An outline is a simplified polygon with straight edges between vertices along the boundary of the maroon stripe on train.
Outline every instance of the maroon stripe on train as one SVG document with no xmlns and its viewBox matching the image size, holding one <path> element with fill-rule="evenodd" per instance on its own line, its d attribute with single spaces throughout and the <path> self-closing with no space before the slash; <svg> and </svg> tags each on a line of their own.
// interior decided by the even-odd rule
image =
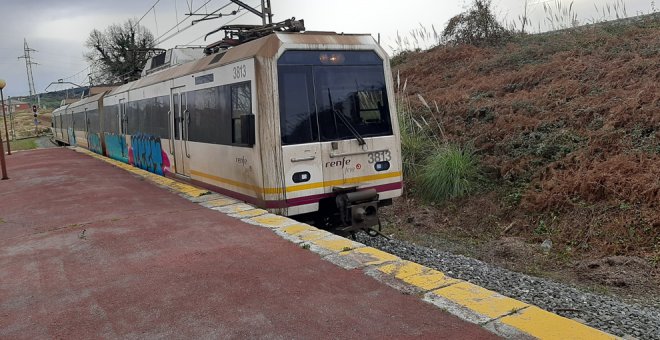
<svg viewBox="0 0 660 340">
<path fill-rule="evenodd" d="M 251 204 L 264 208 L 284 208 L 316 203 L 320 201 L 321 199 L 336 196 L 332 193 L 320 194 L 294 198 L 286 200 L 268 200 L 268 201 L 230 190 L 197 180 L 192 179 L 186 181 L 198 186 Z M 395 182 L 386 184 L 362 188 L 363 189 L 376 189 L 377 192 L 383 192 L 401 189 L 403 188 L 402 182 Z M 181 180 L 181 178 L 168 174 L 173 179 Z"/>
</svg>

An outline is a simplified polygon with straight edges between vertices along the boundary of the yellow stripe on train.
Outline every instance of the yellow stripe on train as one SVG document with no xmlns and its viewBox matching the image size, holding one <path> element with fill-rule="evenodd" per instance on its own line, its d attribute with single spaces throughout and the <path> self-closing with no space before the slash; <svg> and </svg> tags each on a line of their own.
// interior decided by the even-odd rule
<svg viewBox="0 0 660 340">
<path fill-rule="evenodd" d="M 328 187 L 345 184 L 353 184 L 362 182 L 379 180 L 398 177 L 401 177 L 401 172 L 390 172 L 392 173 L 387 173 L 364 176 L 341 179 L 322 182 L 317 182 L 286 187 L 286 192 L 293 192 Z M 209 179 L 214 181 L 257 192 L 267 194 L 278 194 L 283 192 L 282 188 L 265 188 L 213 175 L 194 170 L 190 170 L 192 175 Z"/>
</svg>

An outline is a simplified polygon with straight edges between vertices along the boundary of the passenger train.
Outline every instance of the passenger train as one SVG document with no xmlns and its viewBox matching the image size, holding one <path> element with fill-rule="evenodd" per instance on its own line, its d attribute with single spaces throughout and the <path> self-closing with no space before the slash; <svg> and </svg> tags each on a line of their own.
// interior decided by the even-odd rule
<svg viewBox="0 0 660 340">
<path fill-rule="evenodd" d="M 207 55 L 193 50 L 172 50 L 150 59 L 140 79 L 56 109 L 53 113 L 53 132 L 57 142 L 64 145 L 76 145 L 163 176 L 175 177 L 286 216 L 313 214 L 336 217 L 343 231 L 370 230 L 379 225 L 377 210 L 402 193 L 402 172 L 399 129 L 388 56 L 370 35 L 353 35 L 322 32 L 276 32 L 231 48 Z"/>
</svg>

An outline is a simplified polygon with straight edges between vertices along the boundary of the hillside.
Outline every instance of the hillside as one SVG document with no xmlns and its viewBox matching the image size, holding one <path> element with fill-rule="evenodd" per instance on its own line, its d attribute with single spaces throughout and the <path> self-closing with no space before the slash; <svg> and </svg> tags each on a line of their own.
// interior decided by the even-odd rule
<svg viewBox="0 0 660 340">
<path fill-rule="evenodd" d="M 393 59 L 395 77 L 407 82 L 406 94 L 416 113 L 431 122 L 430 114 L 417 99 L 418 93 L 430 103 L 437 103 L 438 111 L 434 113 L 448 140 L 459 145 L 473 145 L 480 162 L 483 176 L 478 190 L 465 198 L 419 208 L 419 200 L 414 193 L 414 178 L 408 178 L 408 195 L 398 201 L 389 218 L 400 228 L 393 231 L 401 237 L 432 244 L 439 238 L 459 240 L 471 248 L 463 251 L 521 270 L 535 272 L 573 271 L 580 280 L 615 286 L 658 286 L 657 270 L 660 263 L 660 14 L 621 22 L 520 37 L 501 47 L 439 47 L 426 51 L 401 55 Z M 537 255 L 540 243 L 553 241 L 548 255 Z M 626 268 L 618 268 L 618 259 L 622 259 Z"/>
</svg>

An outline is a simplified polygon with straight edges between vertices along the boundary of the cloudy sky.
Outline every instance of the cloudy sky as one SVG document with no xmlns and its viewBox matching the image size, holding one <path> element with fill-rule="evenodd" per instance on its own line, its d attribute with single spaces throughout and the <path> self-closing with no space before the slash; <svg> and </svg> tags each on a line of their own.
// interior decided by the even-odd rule
<svg viewBox="0 0 660 340">
<path fill-rule="evenodd" d="M 239 12 L 239 16 L 231 16 L 190 26 L 190 19 L 184 21 L 191 8 L 198 13 L 210 12 L 229 4 L 228 0 L 76 0 L 0 0 L 0 78 L 7 81 L 5 95 L 15 96 L 29 93 L 24 59 L 18 59 L 23 53 L 23 40 L 27 39 L 29 46 L 37 51 L 31 55 L 38 64 L 32 67 L 37 92 L 43 92 L 50 83 L 61 79 L 82 85 L 88 82 L 88 66 L 83 56 L 85 50 L 84 43 L 91 30 L 95 28 L 102 30 L 112 23 L 120 23 L 130 18 L 140 18 L 146 13 L 141 23 L 163 42 L 158 47 L 165 48 L 187 44 L 205 45 L 203 37 L 206 33 L 228 22 L 255 24 L 261 22 L 259 18 L 246 11 Z M 397 47 L 396 39 L 397 33 L 413 44 L 409 31 L 424 27 L 430 31 L 433 27 L 440 32 L 448 19 L 466 9 L 467 0 L 409 0 L 400 2 L 377 0 L 335 0 L 331 1 L 271 0 L 275 21 L 280 21 L 294 16 L 305 20 L 307 29 L 339 32 L 381 34 L 383 45 L 389 49 Z M 624 3 L 629 17 L 641 12 L 646 13 L 651 10 L 651 0 L 574 0 L 573 9 L 582 23 L 603 17 L 595 8 L 605 8 L 607 4 Z M 525 0 L 492 0 L 498 17 L 507 22 L 515 22 L 523 10 Z M 555 7 L 558 0 L 528 0 L 528 10 L 535 29 L 545 29 L 543 3 Z M 248 4 L 255 6 L 260 5 L 260 0 L 242 0 Z M 230 5 L 220 12 L 226 13 L 236 9 L 237 5 Z M 221 38 L 221 34 L 209 37 L 210 41 Z M 49 90 L 63 89 L 60 85 L 54 85 Z M 568 7 L 570 1 L 564 0 L 564 6 Z M 176 28 L 177 20 L 183 22 Z"/>
</svg>

